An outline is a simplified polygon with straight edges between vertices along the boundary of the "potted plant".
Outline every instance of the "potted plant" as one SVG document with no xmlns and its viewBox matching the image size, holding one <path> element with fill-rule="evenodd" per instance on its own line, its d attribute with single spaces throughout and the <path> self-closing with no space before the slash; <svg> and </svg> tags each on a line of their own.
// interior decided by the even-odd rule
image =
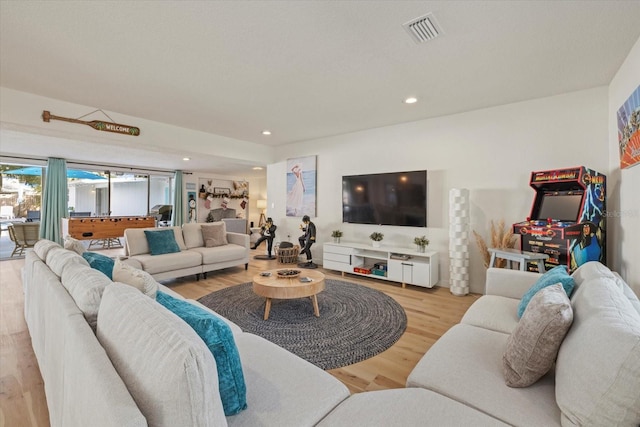
<svg viewBox="0 0 640 427">
<path fill-rule="evenodd" d="M 380 245 L 380 241 L 382 241 L 384 236 L 383 233 L 378 232 L 374 232 L 369 236 L 372 241 L 373 241 L 372 244 L 374 247 L 379 247 Z"/>
<path fill-rule="evenodd" d="M 425 247 L 430 243 L 429 239 L 426 238 L 426 234 L 422 236 L 416 237 L 414 239 L 414 243 L 416 244 L 418 253 L 419 252 L 425 252 Z"/>
<path fill-rule="evenodd" d="M 343 234 L 341 230 L 333 230 L 331 236 L 333 237 L 334 241 L 334 243 L 340 243 L 340 238 L 341 238 Z"/>
</svg>

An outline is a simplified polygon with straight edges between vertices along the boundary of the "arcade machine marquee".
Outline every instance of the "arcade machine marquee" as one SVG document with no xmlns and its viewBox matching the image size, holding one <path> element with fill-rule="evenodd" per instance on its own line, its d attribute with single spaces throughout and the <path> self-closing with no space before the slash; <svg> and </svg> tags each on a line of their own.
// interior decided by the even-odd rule
<svg viewBox="0 0 640 427">
<path fill-rule="evenodd" d="M 588 261 L 606 262 L 606 253 L 605 246 L 606 228 L 605 215 L 606 205 L 605 201 L 606 177 L 598 172 L 582 166 L 576 168 L 531 172 L 530 185 L 536 192 L 530 215 L 527 220 L 513 225 L 514 234 L 521 234 L 521 251 L 546 253 L 549 257 L 544 265 L 547 270 L 559 265 L 565 265 L 571 271 Z M 537 266 L 531 263 L 526 266 L 529 271 L 537 271 Z"/>
</svg>

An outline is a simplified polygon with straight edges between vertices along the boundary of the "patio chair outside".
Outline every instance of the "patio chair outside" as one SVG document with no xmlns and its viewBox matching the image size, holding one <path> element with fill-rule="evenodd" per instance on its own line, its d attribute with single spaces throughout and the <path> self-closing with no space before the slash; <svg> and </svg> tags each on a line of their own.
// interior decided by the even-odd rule
<svg viewBox="0 0 640 427">
<path fill-rule="evenodd" d="M 39 231 L 40 223 L 16 223 L 9 226 L 9 232 L 11 240 L 15 242 L 16 246 L 12 252 L 11 256 L 24 254 L 25 249 L 34 247 L 35 243 L 39 240 Z"/>
<path fill-rule="evenodd" d="M 15 235 L 15 231 L 13 225 L 14 224 L 9 224 L 7 228 L 11 242 L 14 243 L 14 248 L 10 256 L 11 257 L 15 256 L 14 255 L 22 250 L 22 248 L 17 244 Z"/>
<path fill-rule="evenodd" d="M 13 219 L 15 218 L 14 213 L 14 207 L 12 206 L 1 206 L 0 209 L 0 219 Z"/>
<path fill-rule="evenodd" d="M 38 210 L 30 210 L 28 211 L 27 212 L 26 222 L 40 221 L 40 211 Z"/>
</svg>

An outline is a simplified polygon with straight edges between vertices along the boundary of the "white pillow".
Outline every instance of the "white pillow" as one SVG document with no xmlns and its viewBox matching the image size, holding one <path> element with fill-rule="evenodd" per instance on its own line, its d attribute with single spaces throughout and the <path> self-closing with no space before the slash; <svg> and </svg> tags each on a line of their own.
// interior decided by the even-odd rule
<svg viewBox="0 0 640 427">
<path fill-rule="evenodd" d="M 74 251 L 80 255 L 82 255 L 86 250 L 86 249 L 82 243 L 82 242 L 68 235 L 64 237 L 64 248 L 70 250 Z"/>
<path fill-rule="evenodd" d="M 138 269 L 123 262 L 119 258 L 115 260 L 112 276 L 113 281 L 123 283 L 135 287 L 143 293 L 153 299 L 155 299 L 158 288 L 158 284 L 149 273 Z"/>
</svg>

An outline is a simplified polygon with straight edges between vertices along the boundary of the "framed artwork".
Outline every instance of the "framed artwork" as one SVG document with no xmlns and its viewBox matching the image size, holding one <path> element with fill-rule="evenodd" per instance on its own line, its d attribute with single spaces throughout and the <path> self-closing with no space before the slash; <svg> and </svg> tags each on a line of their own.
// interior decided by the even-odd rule
<svg viewBox="0 0 640 427">
<path fill-rule="evenodd" d="M 640 163 L 640 86 L 638 86 L 625 102 L 618 110 L 617 115 L 618 136 L 620 157 L 620 168 L 622 169 L 631 167 Z"/>
<path fill-rule="evenodd" d="M 317 179 L 316 162 L 317 156 L 309 156 L 305 157 L 287 159 L 287 172 L 286 179 L 287 187 L 286 216 L 291 216 L 295 217 L 307 215 L 314 218 L 316 215 L 316 185 Z"/>
<path fill-rule="evenodd" d="M 231 189 L 229 188 L 218 187 L 214 187 L 213 192 L 214 195 L 230 195 L 231 193 Z"/>
</svg>

